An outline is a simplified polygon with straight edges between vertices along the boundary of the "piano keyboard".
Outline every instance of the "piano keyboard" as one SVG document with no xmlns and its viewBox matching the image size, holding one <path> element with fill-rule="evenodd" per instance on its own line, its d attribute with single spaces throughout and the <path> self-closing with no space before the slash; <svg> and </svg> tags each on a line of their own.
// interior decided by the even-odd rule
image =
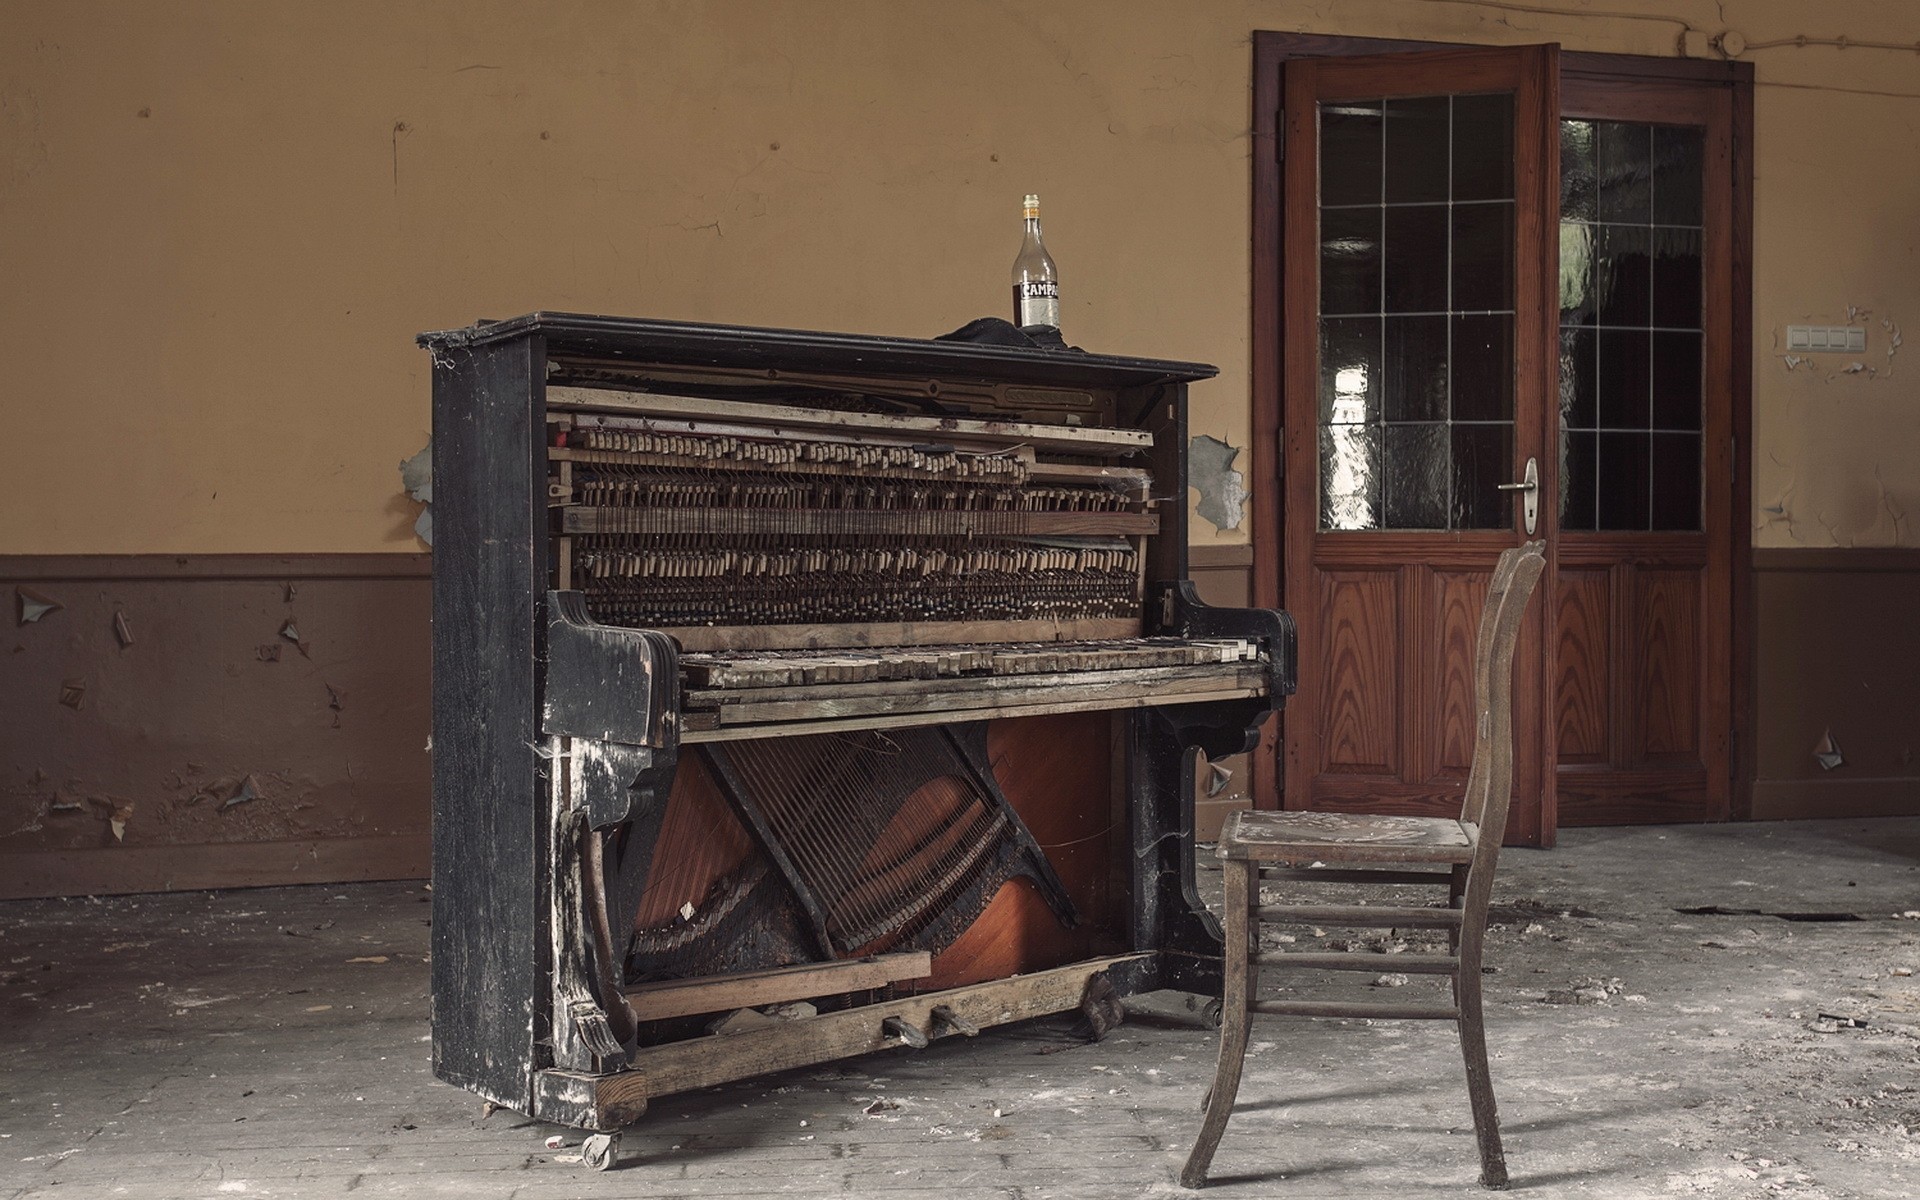
<svg viewBox="0 0 1920 1200">
<path fill-rule="evenodd" d="M 695 653 L 682 655 L 683 741 L 694 742 L 942 722 L 1248 698 L 1267 693 L 1267 665 L 1258 642 L 1234 639 L 1145 638 L 1053 643 L 1026 643 L 822 651 Z"/>
</svg>

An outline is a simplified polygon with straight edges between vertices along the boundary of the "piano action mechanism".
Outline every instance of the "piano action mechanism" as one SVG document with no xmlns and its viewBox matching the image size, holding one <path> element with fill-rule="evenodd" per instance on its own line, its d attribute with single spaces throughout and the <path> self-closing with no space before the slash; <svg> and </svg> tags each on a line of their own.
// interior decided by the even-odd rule
<svg viewBox="0 0 1920 1200">
<path fill-rule="evenodd" d="M 1293 626 L 1284 613 L 1206 607 L 1186 580 L 1186 385 L 1214 374 L 1206 365 L 1044 350 L 541 313 L 420 337 L 434 359 L 434 1070 L 442 1078 L 535 1117 L 607 1132 L 640 1117 L 651 1097 L 1077 1008 L 1092 990 L 1219 989 L 1219 931 L 1193 891 L 1192 803 L 1195 756 L 1244 752 L 1293 686 Z M 806 1001 L 783 1018 L 741 1012 Z"/>
</svg>

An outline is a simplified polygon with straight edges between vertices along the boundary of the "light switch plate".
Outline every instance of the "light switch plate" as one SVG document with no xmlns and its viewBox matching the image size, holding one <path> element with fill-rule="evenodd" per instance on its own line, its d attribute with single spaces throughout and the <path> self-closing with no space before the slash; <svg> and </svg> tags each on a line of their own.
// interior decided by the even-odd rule
<svg viewBox="0 0 1920 1200">
<path fill-rule="evenodd" d="M 1788 325 L 1787 330 L 1787 350 L 1794 352 L 1827 352 L 1858 353 L 1866 350 L 1866 329 L 1859 326 L 1828 326 Z"/>
</svg>

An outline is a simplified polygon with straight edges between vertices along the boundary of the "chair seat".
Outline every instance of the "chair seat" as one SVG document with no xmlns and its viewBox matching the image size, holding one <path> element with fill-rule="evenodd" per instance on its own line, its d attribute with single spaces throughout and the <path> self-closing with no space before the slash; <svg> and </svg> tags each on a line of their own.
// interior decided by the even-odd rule
<svg viewBox="0 0 1920 1200">
<path fill-rule="evenodd" d="M 1219 857 L 1254 862 L 1298 862 L 1302 861 L 1464 863 L 1471 862 L 1479 838 L 1476 825 L 1456 819 L 1358 813 L 1242 811 L 1231 814 L 1219 840 Z"/>
</svg>

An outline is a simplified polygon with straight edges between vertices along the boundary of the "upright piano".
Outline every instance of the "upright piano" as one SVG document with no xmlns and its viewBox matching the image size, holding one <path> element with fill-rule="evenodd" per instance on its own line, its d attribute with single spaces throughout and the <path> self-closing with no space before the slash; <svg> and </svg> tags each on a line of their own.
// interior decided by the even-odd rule
<svg viewBox="0 0 1920 1200">
<path fill-rule="evenodd" d="M 1206 606 L 1187 579 L 1187 386 L 1216 374 L 1208 365 L 1033 347 L 758 329 L 544 312 L 420 336 L 433 361 L 433 1066 L 438 1077 L 530 1116 L 604 1132 L 638 1119 L 653 1096 L 945 1037 L 1159 987 L 1219 994 L 1220 934 L 1194 893 L 1193 801 L 1196 757 L 1242 753 L 1294 686 L 1294 630 L 1284 612 Z"/>
</svg>

